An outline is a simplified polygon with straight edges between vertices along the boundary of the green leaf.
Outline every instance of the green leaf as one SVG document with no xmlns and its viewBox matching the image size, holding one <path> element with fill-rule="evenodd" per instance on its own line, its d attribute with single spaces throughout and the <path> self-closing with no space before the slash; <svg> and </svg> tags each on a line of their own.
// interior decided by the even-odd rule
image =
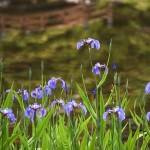
<svg viewBox="0 0 150 150">
<path fill-rule="evenodd" d="M 150 141 L 150 135 L 148 135 L 144 138 L 141 148 L 141 150 L 145 150 L 148 149 L 149 146 L 148 145 Z"/>
<path fill-rule="evenodd" d="M 126 108 L 129 102 L 127 98 L 128 97 L 124 97 L 121 103 L 121 106 L 124 108 Z"/>
<path fill-rule="evenodd" d="M 129 147 L 131 141 L 132 135 L 132 130 L 130 130 L 127 142 L 127 146 Z"/>
<path fill-rule="evenodd" d="M 49 122 L 51 116 L 53 112 L 53 108 L 47 115 L 48 116 L 44 117 L 44 119 L 40 122 L 39 120 L 38 124 L 39 123 L 37 126 L 36 131 L 36 140 L 38 141 L 42 135 Z M 31 138 L 29 142 L 29 145 L 32 145 L 35 139 L 35 138 Z"/>
<path fill-rule="evenodd" d="M 13 91 L 13 92 L 15 95 L 16 99 L 17 99 L 19 104 L 22 111 L 25 111 L 24 102 L 23 104 L 23 99 L 18 95 L 16 91 Z"/>
<path fill-rule="evenodd" d="M 7 118 L 6 117 L 1 120 L 2 122 L 2 138 L 4 143 L 8 141 L 9 135 L 9 122 Z"/>
<path fill-rule="evenodd" d="M 106 68 L 101 80 L 98 84 L 97 87 L 97 89 L 103 85 L 107 77 L 108 73 L 107 72 L 107 68 Z"/>
<path fill-rule="evenodd" d="M 104 101 L 102 91 L 101 89 L 100 94 L 100 143 L 102 146 L 103 142 L 104 135 L 106 124 L 106 123 L 103 118 L 103 113 L 105 112 Z"/>
<path fill-rule="evenodd" d="M 70 143 L 69 142 L 67 133 L 68 133 L 66 130 L 64 123 L 64 121 L 62 117 L 60 117 L 59 120 L 59 132 L 61 140 L 61 142 L 63 145 L 63 149 L 67 150 L 71 149 L 69 147 Z"/>
<path fill-rule="evenodd" d="M 109 97 L 105 104 L 105 107 L 109 105 L 111 103 L 112 99 L 112 92 L 109 96 Z"/>
<path fill-rule="evenodd" d="M 108 70 L 107 69 L 109 68 L 106 68 L 102 77 L 101 81 L 98 83 L 97 88 L 97 89 L 102 86 L 106 79 L 108 74 Z M 111 49 L 112 45 L 112 39 L 111 39 L 109 47 L 109 55 L 107 61 L 107 66 L 108 66 L 110 58 Z"/>
<path fill-rule="evenodd" d="M 136 132 L 135 131 L 133 138 L 132 136 L 132 132 L 130 131 L 131 132 L 129 136 L 127 146 L 128 144 L 128 149 L 133 150 L 135 146 L 136 142 L 139 137 L 139 129 L 137 129 Z"/>
<path fill-rule="evenodd" d="M 105 134 L 103 141 L 103 149 L 105 150 L 109 144 L 110 131 L 109 129 Z"/>
<path fill-rule="evenodd" d="M 7 96 L 5 101 L 3 103 L 1 107 L 2 109 L 7 108 L 11 108 L 12 106 L 13 100 L 12 99 L 13 89 L 12 91 L 13 87 L 13 83 L 12 85 L 10 91 Z"/>
<path fill-rule="evenodd" d="M 90 137 L 92 138 L 90 144 L 90 145 L 88 149 L 89 150 L 94 150 L 95 149 L 96 139 L 96 129 L 93 135 L 93 136 Z"/>
<path fill-rule="evenodd" d="M 48 142 L 49 142 L 49 138 L 46 132 L 44 130 L 43 134 L 42 143 L 42 150 L 48 150 L 49 145 L 50 146 Z"/>
<path fill-rule="evenodd" d="M 76 83 L 78 90 L 79 93 L 86 107 L 90 113 L 94 118 L 97 118 L 96 113 L 95 113 L 93 108 L 92 107 L 90 102 L 88 98 L 84 93 L 83 91 L 78 84 L 79 83 Z"/>
<path fill-rule="evenodd" d="M 10 146 L 19 136 L 21 133 L 22 132 L 19 132 L 15 134 L 8 138 L 7 141 L 6 140 L 3 146 L 3 149 L 7 149 L 8 145 Z"/>
<path fill-rule="evenodd" d="M 87 149 L 87 144 L 88 134 L 87 129 L 84 134 L 84 136 L 81 143 L 80 150 L 84 150 Z"/>
<path fill-rule="evenodd" d="M 135 116 L 137 120 L 140 124 L 143 124 L 143 120 L 135 113 Z"/>
<path fill-rule="evenodd" d="M 126 128 L 128 124 L 128 122 L 127 122 L 122 129 L 121 132 L 123 132 Z"/>
<path fill-rule="evenodd" d="M 19 121 L 15 127 L 14 127 L 12 135 L 16 134 L 19 130 L 20 132 L 20 125 L 21 121 Z"/>
<path fill-rule="evenodd" d="M 109 47 L 109 55 L 107 61 L 107 66 L 108 66 L 110 58 L 111 51 L 112 47 L 112 39 L 111 39 Z"/>
<path fill-rule="evenodd" d="M 28 142 L 30 142 L 26 140 L 25 136 L 19 135 L 20 143 L 23 150 L 24 148 L 28 150 L 30 150 Z"/>
<path fill-rule="evenodd" d="M 43 133 L 44 130 L 47 126 L 49 122 L 51 116 L 53 112 L 53 110 L 52 110 L 47 114 L 46 118 L 45 116 L 42 122 L 41 121 L 39 127 L 35 130 L 37 130 L 36 137 L 38 140 L 40 138 Z"/>
<path fill-rule="evenodd" d="M 132 112 L 130 109 L 130 111 L 131 115 L 135 123 L 139 128 L 140 126 L 140 124 L 137 120 L 135 116 Z"/>
<path fill-rule="evenodd" d="M 78 131 L 77 136 L 78 138 L 79 136 L 83 130 L 87 127 L 87 125 L 89 122 L 91 118 L 91 116 L 90 116 L 82 123 L 81 124 L 78 128 L 77 131 Z"/>
</svg>

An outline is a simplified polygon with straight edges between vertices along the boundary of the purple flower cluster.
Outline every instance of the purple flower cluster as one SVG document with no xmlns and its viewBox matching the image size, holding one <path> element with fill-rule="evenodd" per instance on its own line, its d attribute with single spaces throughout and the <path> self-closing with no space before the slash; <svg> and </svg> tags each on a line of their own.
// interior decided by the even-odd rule
<svg viewBox="0 0 150 150">
<path fill-rule="evenodd" d="M 43 95 L 52 95 L 52 89 L 56 89 L 57 85 L 58 80 L 59 81 L 62 83 L 62 87 L 66 93 L 67 91 L 68 93 L 68 87 L 66 82 L 60 78 L 57 78 L 53 77 L 48 81 L 48 85 L 44 86 L 45 87 L 40 86 L 36 88 L 31 92 L 31 96 L 36 99 L 41 99 Z"/>
<path fill-rule="evenodd" d="M 31 97 L 37 99 L 41 99 L 44 95 L 49 96 L 47 95 L 52 95 L 52 89 L 56 89 L 57 83 L 59 80 L 62 84 L 62 88 L 63 88 L 65 92 L 68 92 L 68 87 L 66 82 L 60 78 L 57 78 L 53 77 L 48 81 L 48 85 L 45 85 L 43 88 L 41 85 L 33 90 L 32 90 L 30 94 L 31 94 Z M 27 100 L 29 99 L 29 95 L 27 91 L 28 90 L 20 90 L 20 89 L 15 93 L 20 94 L 21 97 L 22 95 L 23 100 Z M 16 98 L 14 93 L 12 89 L 12 101 L 13 100 Z M 11 89 L 7 89 L 6 91 L 8 94 L 11 90 Z"/>
<path fill-rule="evenodd" d="M 79 108 L 83 109 L 84 113 L 85 116 L 87 114 L 87 110 L 85 106 L 83 104 L 79 103 L 80 104 L 76 103 L 73 99 L 71 102 L 67 102 L 66 106 L 64 102 L 61 98 L 60 100 L 57 99 L 51 103 L 51 107 L 54 107 L 56 105 L 61 105 L 63 110 L 65 111 L 68 116 L 71 112 L 72 111 L 77 108 Z M 35 104 L 29 105 L 30 106 L 26 108 L 25 112 L 25 116 L 30 119 L 31 119 L 31 120 L 33 123 L 36 115 L 37 115 L 41 118 L 43 118 L 46 114 L 46 110 L 40 105 L 42 104 L 38 105 L 37 103 L 33 103 Z"/>
<path fill-rule="evenodd" d="M 10 120 L 13 124 L 16 120 L 16 119 L 11 109 L 7 108 L 3 109 L 4 110 L 0 109 L 0 113 L 1 112 L 3 116 L 6 116 L 9 120 L 10 118 Z"/>
<path fill-rule="evenodd" d="M 26 100 L 24 101 L 28 100 L 29 96 L 29 95 L 26 89 L 24 90 L 20 90 L 20 89 L 15 93 L 20 94 L 21 97 L 22 95 L 23 100 Z M 16 98 L 14 93 L 13 95 L 12 93 L 12 100 L 14 100 Z M 6 92 L 8 93 L 12 90 L 9 89 L 7 89 Z"/>
<path fill-rule="evenodd" d="M 68 116 L 71 112 L 72 111 L 75 109 L 79 108 L 83 109 L 84 113 L 85 116 L 87 114 L 87 110 L 85 106 L 83 104 L 79 103 L 79 104 L 74 100 L 70 101 L 72 102 L 67 102 L 67 104 L 65 105 L 63 100 L 61 98 L 60 100 L 56 100 L 52 102 L 51 107 L 54 107 L 55 104 L 62 105 L 62 108 L 66 113 Z"/>
<path fill-rule="evenodd" d="M 120 121 L 123 121 L 125 118 L 125 113 L 124 109 L 119 106 L 117 106 L 112 109 L 108 108 L 106 112 L 104 112 L 103 117 L 104 120 L 106 121 L 108 115 L 111 113 L 117 114 Z"/>
<path fill-rule="evenodd" d="M 46 115 L 46 110 L 40 105 L 42 104 L 38 105 L 37 103 L 33 103 L 35 104 L 29 105 L 30 106 L 26 108 L 25 112 L 25 116 L 30 119 L 31 119 L 32 122 L 34 122 L 35 115 L 39 115 L 41 119 L 42 118 Z"/>
<path fill-rule="evenodd" d="M 79 48 L 85 44 L 85 43 L 91 48 L 96 48 L 96 50 L 99 50 L 100 48 L 100 42 L 97 40 L 90 38 L 86 39 L 81 40 L 83 41 L 78 42 L 76 46 L 78 50 L 79 49 L 81 49 Z"/>
</svg>

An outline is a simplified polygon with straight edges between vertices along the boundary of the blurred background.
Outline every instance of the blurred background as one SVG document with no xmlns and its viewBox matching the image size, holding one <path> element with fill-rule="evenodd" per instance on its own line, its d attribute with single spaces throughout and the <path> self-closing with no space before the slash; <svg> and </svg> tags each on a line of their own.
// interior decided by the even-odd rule
<svg viewBox="0 0 150 150">
<path fill-rule="evenodd" d="M 109 67 L 109 75 L 104 88 L 104 94 L 107 97 L 111 90 L 113 82 L 113 76 L 114 72 L 112 68 L 113 63 L 115 62 L 117 66 L 117 70 L 121 75 L 121 92 L 124 92 L 127 78 L 129 82 L 129 93 L 133 101 L 141 89 L 143 93 L 145 85 L 150 81 L 150 1 L 148 0 L 65 0 L 0 0 L 0 57 L 4 64 L 3 77 L 3 90 L 11 87 L 13 80 L 14 82 L 14 87 L 16 90 L 21 87 L 28 88 L 29 73 L 29 69 L 32 69 L 31 88 L 33 89 L 41 84 L 41 62 L 44 61 L 44 79 L 46 83 L 51 77 L 60 77 L 69 83 L 73 79 L 81 84 L 81 78 L 80 65 L 83 64 L 83 71 L 88 92 L 92 94 L 92 92 L 95 87 L 93 76 L 91 72 L 91 66 L 89 60 L 88 48 L 84 45 L 78 52 L 76 49 L 76 43 L 81 40 L 89 37 L 100 40 L 101 48 L 98 52 L 94 48 L 92 51 L 92 56 L 93 64 L 98 62 L 103 63 L 107 63 L 108 51 L 111 38 L 112 40 L 112 49 Z"/>
</svg>

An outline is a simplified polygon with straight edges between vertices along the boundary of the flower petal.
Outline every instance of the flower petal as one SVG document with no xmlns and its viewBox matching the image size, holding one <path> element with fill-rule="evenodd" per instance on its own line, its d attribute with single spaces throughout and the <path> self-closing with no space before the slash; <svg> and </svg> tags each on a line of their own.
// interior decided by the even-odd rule
<svg viewBox="0 0 150 150">
<path fill-rule="evenodd" d="M 78 105 L 78 106 L 83 109 L 84 113 L 84 117 L 87 113 L 87 110 L 85 106 L 81 104 Z"/>
<path fill-rule="evenodd" d="M 150 81 L 145 87 L 145 93 L 148 94 L 150 93 Z"/>
<path fill-rule="evenodd" d="M 27 107 L 25 111 L 25 116 L 30 119 L 31 118 L 34 116 L 34 110 L 29 107 Z"/>
<path fill-rule="evenodd" d="M 125 118 L 125 112 L 121 107 L 118 113 L 118 116 L 119 120 L 123 121 Z"/>
<path fill-rule="evenodd" d="M 107 117 L 110 112 L 110 109 L 108 109 L 105 113 L 104 111 L 103 118 L 106 122 Z"/>
<path fill-rule="evenodd" d="M 65 111 L 68 116 L 73 109 L 73 106 L 69 103 L 68 103 L 64 106 L 63 107 L 64 112 Z"/>
<path fill-rule="evenodd" d="M 146 115 L 146 118 L 149 122 L 150 120 L 150 113 L 149 111 Z"/>
<path fill-rule="evenodd" d="M 78 42 L 76 46 L 78 50 L 79 48 L 80 50 L 80 47 L 84 45 L 85 41 L 83 40 L 79 42 Z"/>
</svg>

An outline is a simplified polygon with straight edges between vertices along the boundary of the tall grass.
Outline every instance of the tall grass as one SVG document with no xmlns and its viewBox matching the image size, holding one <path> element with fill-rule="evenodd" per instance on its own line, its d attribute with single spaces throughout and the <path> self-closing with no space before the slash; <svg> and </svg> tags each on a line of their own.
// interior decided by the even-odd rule
<svg viewBox="0 0 150 150">
<path fill-rule="evenodd" d="M 101 45 L 97 40 L 91 39 L 87 39 L 77 43 L 77 49 L 84 45 L 87 45 L 89 56 L 90 66 L 93 73 L 93 83 L 95 86 L 93 93 L 87 91 L 85 79 L 87 75 L 84 74 L 82 64 L 79 68 L 81 71 L 82 84 L 72 79 L 70 84 L 65 82 L 64 80 L 59 77 L 57 78 L 53 77 L 47 82 L 44 78 L 44 62 L 41 63 L 41 85 L 32 91 L 31 87 L 32 73 L 32 69 L 29 67 L 29 82 L 28 93 L 22 85 L 21 90 L 15 91 L 12 83 L 12 87 L 6 93 L 2 88 L 2 71 L 3 65 L 1 60 L 0 67 L 1 75 L 0 79 L 1 83 L 0 88 L 1 92 L 0 101 L 0 150 L 8 150 L 6 149 L 14 150 L 32 150 L 36 149 L 49 150 L 94 150 L 98 149 L 105 150 L 144 150 L 149 149 L 150 131 L 149 123 L 150 119 L 145 110 L 146 100 L 150 91 L 150 87 L 146 85 L 145 92 L 137 94 L 137 99 L 134 104 L 134 109 L 129 112 L 130 113 L 129 117 L 126 115 L 129 104 L 128 94 L 128 79 L 126 82 L 126 88 L 123 94 L 121 91 L 121 78 L 120 74 L 117 70 L 117 68 L 114 69 L 114 82 L 110 93 L 108 93 L 108 99 L 105 99 L 103 95 L 103 87 L 106 82 L 108 73 L 111 68 L 108 69 L 109 60 L 111 55 L 111 48 L 112 40 L 108 48 L 109 54 L 105 64 L 93 64 L 91 53 L 94 53 L 95 47 L 98 51 Z M 78 93 L 79 99 L 74 100 L 74 89 L 77 89 Z M 140 110 L 137 114 L 136 108 Z M 13 110 L 13 113 L 7 110 Z"/>
</svg>

